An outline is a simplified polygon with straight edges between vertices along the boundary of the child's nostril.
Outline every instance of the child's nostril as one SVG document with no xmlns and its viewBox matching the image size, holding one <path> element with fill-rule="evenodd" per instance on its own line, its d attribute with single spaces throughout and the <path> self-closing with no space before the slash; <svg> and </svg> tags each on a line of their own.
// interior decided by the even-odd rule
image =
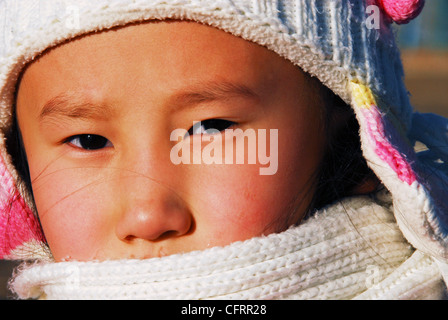
<svg viewBox="0 0 448 320">
<path fill-rule="evenodd" d="M 173 230 L 169 230 L 161 234 L 157 240 L 157 241 L 164 240 L 170 238 L 177 237 L 177 236 L 181 235 L 181 233 L 177 231 Z"/>
</svg>

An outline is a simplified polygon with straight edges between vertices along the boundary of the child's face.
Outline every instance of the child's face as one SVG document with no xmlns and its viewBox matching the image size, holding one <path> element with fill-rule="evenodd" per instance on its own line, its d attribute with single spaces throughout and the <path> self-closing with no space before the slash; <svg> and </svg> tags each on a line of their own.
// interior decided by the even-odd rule
<svg viewBox="0 0 448 320">
<path fill-rule="evenodd" d="M 145 258 L 203 249 L 280 231 L 302 219 L 314 193 L 313 184 L 323 152 L 324 139 L 323 110 L 317 87 L 298 68 L 266 49 L 213 28 L 189 22 L 157 22 L 130 26 L 81 38 L 62 45 L 46 53 L 26 69 L 20 84 L 17 100 L 17 115 L 27 155 L 36 206 L 46 238 L 56 260 L 73 259 L 81 260 L 131 258 Z M 277 151 L 269 146 L 269 129 L 278 129 L 278 168 L 274 175 L 260 175 L 260 164 L 174 164 L 170 157 L 171 149 L 179 142 L 169 140 L 174 129 L 190 129 L 195 121 L 202 121 L 204 128 L 253 130 L 266 129 L 268 138 L 267 153 Z M 194 134 L 182 142 L 193 145 L 195 139 L 201 139 L 200 131 L 189 131 Z M 223 131 L 214 135 L 225 140 Z"/>
</svg>

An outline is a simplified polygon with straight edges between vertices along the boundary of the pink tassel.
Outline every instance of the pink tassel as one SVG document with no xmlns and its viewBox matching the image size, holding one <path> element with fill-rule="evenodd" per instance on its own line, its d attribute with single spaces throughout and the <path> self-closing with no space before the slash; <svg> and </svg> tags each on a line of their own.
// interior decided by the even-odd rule
<svg viewBox="0 0 448 320">
<path fill-rule="evenodd" d="M 383 9 L 386 13 L 395 23 L 400 24 L 405 24 L 409 22 L 420 14 L 424 6 L 426 0 L 378 0 Z"/>
</svg>

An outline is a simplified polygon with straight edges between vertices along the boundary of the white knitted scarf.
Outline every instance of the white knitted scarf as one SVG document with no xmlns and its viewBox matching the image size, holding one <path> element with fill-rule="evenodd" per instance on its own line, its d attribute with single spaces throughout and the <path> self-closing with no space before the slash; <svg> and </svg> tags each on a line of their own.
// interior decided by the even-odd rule
<svg viewBox="0 0 448 320">
<path fill-rule="evenodd" d="M 388 205 L 364 196 L 343 201 L 319 212 L 299 225 L 278 234 L 273 234 L 206 250 L 144 260 L 122 260 L 99 262 L 82 262 L 38 263 L 20 268 L 11 282 L 11 287 L 20 298 L 73 299 L 349 299 L 353 298 L 368 299 L 398 299 L 437 298 L 444 288 L 438 265 L 432 258 L 412 249 L 401 235 Z"/>
</svg>

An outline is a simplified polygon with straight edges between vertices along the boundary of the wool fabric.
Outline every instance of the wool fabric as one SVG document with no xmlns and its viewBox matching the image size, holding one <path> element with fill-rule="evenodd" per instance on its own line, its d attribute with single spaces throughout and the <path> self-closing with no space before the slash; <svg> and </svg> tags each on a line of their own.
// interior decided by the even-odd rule
<svg viewBox="0 0 448 320">
<path fill-rule="evenodd" d="M 368 197 L 355 197 L 321 210 L 302 224 L 280 233 L 234 243 L 225 247 L 217 247 L 206 250 L 145 260 L 122 260 L 99 262 L 76 262 L 42 263 L 22 267 L 12 284 L 14 291 L 22 298 L 61 299 L 353 299 L 394 299 L 437 298 L 443 291 L 442 277 L 436 262 L 430 257 L 420 252 L 415 252 L 403 237 L 388 206 L 380 205 Z"/>
<path fill-rule="evenodd" d="M 422 10 L 424 6 L 425 0 L 405 0 L 401 1 L 391 0 L 381 0 L 380 3 L 387 14 L 393 21 L 399 24 L 407 23 L 411 20 L 415 18 Z"/>
</svg>

